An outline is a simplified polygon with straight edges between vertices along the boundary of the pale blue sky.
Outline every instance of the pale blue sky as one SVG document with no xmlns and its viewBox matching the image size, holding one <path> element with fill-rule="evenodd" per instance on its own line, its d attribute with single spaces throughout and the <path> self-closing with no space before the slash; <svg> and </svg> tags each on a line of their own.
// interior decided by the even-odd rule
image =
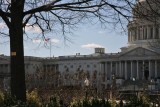
<svg viewBox="0 0 160 107">
<path fill-rule="evenodd" d="M 127 44 L 127 36 L 124 32 L 123 34 L 120 33 L 121 29 L 117 30 L 112 29 L 110 26 L 106 28 L 101 28 L 99 24 L 95 25 L 94 25 L 87 24 L 79 26 L 79 28 L 72 32 L 75 34 L 69 35 L 71 34 L 67 35 L 72 42 L 72 43 L 68 41 L 65 42 L 63 36 L 62 36 L 58 34 L 54 34 L 54 36 L 52 36 L 52 33 L 48 34 L 50 37 L 52 41 L 52 45 L 55 45 L 51 47 L 52 52 L 52 56 L 59 56 L 70 55 L 74 55 L 77 53 L 81 53 L 79 54 L 85 55 L 94 53 L 94 47 L 104 47 L 106 51 L 106 53 L 112 53 L 119 52 L 121 47 L 126 46 Z M 30 40 L 26 40 L 25 43 L 24 50 L 25 48 L 25 56 L 30 56 L 45 57 L 49 57 L 50 55 L 50 49 L 43 46 L 43 43 L 40 45 L 39 41 L 37 42 Z M 1 39 L 0 53 L 2 54 L 9 55 L 9 43 L 2 43 L 2 41 Z M 27 35 L 33 35 L 31 34 L 33 33 L 29 34 Z M 50 46 L 48 42 L 48 46 Z M 36 29 L 31 29 L 34 30 Z"/>
</svg>

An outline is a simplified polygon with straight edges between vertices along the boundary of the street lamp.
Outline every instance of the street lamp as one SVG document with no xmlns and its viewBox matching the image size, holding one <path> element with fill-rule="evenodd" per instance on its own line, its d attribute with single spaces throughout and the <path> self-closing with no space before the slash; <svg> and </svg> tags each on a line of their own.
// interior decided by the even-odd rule
<svg viewBox="0 0 160 107">
<path fill-rule="evenodd" d="M 132 79 L 134 83 L 134 94 L 135 92 L 135 78 Z"/>
<path fill-rule="evenodd" d="M 61 75 L 59 73 L 58 78 L 58 87 L 60 87 L 60 83 Z"/>
<path fill-rule="evenodd" d="M 86 90 L 86 94 L 85 92 L 86 96 L 85 96 L 87 99 L 87 94 L 89 93 L 87 93 L 90 83 L 87 77 L 84 82 L 84 83 Z"/>
<path fill-rule="evenodd" d="M 114 73 L 112 76 L 112 81 L 111 94 L 111 98 L 113 102 L 116 98 L 115 99 L 116 95 L 115 97 L 116 89 L 116 77 Z"/>
<path fill-rule="evenodd" d="M 84 82 L 85 86 L 88 87 L 89 87 L 89 83 L 90 85 L 88 78 L 86 78 Z"/>
<path fill-rule="evenodd" d="M 132 78 L 133 82 L 134 88 L 133 86 L 134 90 L 135 100 L 135 105 L 134 103 L 135 107 L 136 107 L 137 100 L 137 96 L 135 90 L 135 78 L 133 76 L 133 80 Z"/>
<path fill-rule="evenodd" d="M 151 84 L 151 92 L 152 90 L 152 85 L 153 81 L 152 78 L 150 82 L 151 82 L 150 86 Z"/>
</svg>

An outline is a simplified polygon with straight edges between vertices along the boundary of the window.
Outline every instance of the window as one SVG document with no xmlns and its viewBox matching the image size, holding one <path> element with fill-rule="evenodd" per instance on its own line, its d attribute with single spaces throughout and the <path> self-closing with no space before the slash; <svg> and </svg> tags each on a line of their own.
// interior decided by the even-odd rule
<svg viewBox="0 0 160 107">
<path fill-rule="evenodd" d="M 66 64 L 64 67 L 65 68 L 67 68 Z"/>
<path fill-rule="evenodd" d="M 156 37 L 154 38 L 158 39 L 159 33 L 159 27 L 156 27 Z"/>
<path fill-rule="evenodd" d="M 7 69 L 8 65 L 7 64 L 4 65 Z"/>
<path fill-rule="evenodd" d="M 154 38 L 153 37 L 153 27 L 151 27 L 150 32 L 150 39 Z"/>
<path fill-rule="evenodd" d="M 70 68 L 73 68 L 73 65 L 71 65 Z"/>
</svg>

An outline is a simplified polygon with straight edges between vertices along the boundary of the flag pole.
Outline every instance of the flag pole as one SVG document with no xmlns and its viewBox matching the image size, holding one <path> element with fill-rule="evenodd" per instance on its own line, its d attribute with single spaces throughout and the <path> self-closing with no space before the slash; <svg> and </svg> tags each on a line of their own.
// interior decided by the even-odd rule
<svg viewBox="0 0 160 107">
<path fill-rule="evenodd" d="M 51 57 L 51 39 L 50 41 L 50 59 Z"/>
</svg>

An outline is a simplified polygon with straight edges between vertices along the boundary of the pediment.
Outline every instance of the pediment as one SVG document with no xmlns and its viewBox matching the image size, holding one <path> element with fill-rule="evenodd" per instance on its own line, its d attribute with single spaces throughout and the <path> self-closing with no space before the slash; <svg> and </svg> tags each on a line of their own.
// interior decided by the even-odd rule
<svg viewBox="0 0 160 107">
<path fill-rule="evenodd" d="M 160 55 L 160 54 L 152 50 L 140 47 L 133 49 L 121 54 L 121 56 L 155 56 Z"/>
</svg>

